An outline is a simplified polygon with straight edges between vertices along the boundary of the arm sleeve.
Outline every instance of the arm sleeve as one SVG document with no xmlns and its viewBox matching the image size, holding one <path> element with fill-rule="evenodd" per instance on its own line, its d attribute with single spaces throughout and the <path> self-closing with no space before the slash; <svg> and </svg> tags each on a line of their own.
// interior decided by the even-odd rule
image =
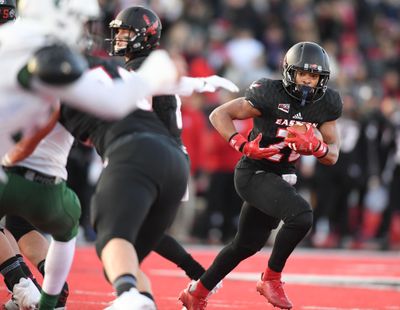
<svg viewBox="0 0 400 310">
<path fill-rule="evenodd" d="M 172 93 L 182 96 L 190 96 L 193 92 L 197 92 L 201 93 L 206 92 L 214 92 L 218 89 L 223 89 L 227 90 L 231 92 L 238 92 L 239 88 L 231 81 L 227 79 L 217 75 L 210 76 L 199 78 L 188 77 L 184 76 L 180 78 L 178 85 L 172 91 Z"/>
<path fill-rule="evenodd" d="M 188 96 L 192 95 L 194 91 L 201 88 L 204 84 L 204 81 L 203 81 L 199 79 L 187 77 L 181 77 L 180 81 L 179 79 L 179 84 L 175 88 L 168 90 L 167 89 L 168 94 L 176 94 L 182 96 Z"/>
<path fill-rule="evenodd" d="M 83 111 L 108 120 L 117 119 L 122 118 L 137 108 L 137 101 L 153 94 L 150 85 L 142 79 L 138 73 L 131 72 L 128 78 L 124 79 L 117 79 L 110 85 L 105 85 L 87 71 L 77 80 L 69 85 L 56 87 L 42 82 L 38 80 L 33 81 L 32 86 L 34 90 L 42 95 L 58 98 L 66 104 L 70 106 Z"/>
<path fill-rule="evenodd" d="M 202 92 L 201 89 L 204 85 L 206 83 L 200 79 L 183 76 L 179 79 L 179 83 L 177 85 L 173 85 L 169 87 L 166 87 L 156 95 L 162 96 L 166 96 L 175 95 L 186 97 L 186 96 L 190 96 L 195 92 Z"/>
</svg>

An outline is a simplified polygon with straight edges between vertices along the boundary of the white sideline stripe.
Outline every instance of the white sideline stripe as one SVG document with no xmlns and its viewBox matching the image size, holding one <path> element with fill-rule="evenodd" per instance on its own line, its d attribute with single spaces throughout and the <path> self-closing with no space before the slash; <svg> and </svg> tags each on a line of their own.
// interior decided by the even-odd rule
<svg viewBox="0 0 400 310">
<path fill-rule="evenodd" d="M 70 297 L 67 302 L 67 304 L 74 304 L 81 305 L 85 304 L 90 305 L 95 305 L 110 306 L 110 302 L 90 301 L 86 301 L 70 299 Z"/>
<path fill-rule="evenodd" d="M 105 292 L 95 291 L 77 290 L 72 290 L 70 291 L 77 295 L 95 296 L 103 296 L 110 297 L 114 297 L 116 296 L 114 292 Z M 9 290 L 5 287 L 1 286 L 0 289 L 0 291 L 4 291 Z"/>
<path fill-rule="evenodd" d="M 96 305 L 109 306 L 111 301 L 115 298 L 115 294 L 112 292 L 109 293 L 105 292 L 90 291 L 80 290 L 72 290 L 73 294 L 87 296 L 95 296 L 110 297 L 110 301 L 93 301 L 77 300 L 72 298 L 68 298 L 68 304 L 77 304 L 82 305 L 80 304 Z M 6 287 L 0 287 L 0 291 L 8 291 Z"/>
<path fill-rule="evenodd" d="M 310 310 L 379 310 L 376 308 L 348 308 L 330 307 L 311 306 L 302 306 L 301 309 Z M 384 310 L 399 310 L 400 308 L 399 306 L 385 306 Z"/>
<path fill-rule="evenodd" d="M 400 291 L 400 277 L 386 277 L 364 276 L 333 275 L 298 274 L 283 274 L 282 280 L 288 283 L 301 284 L 316 284 L 320 285 L 322 284 L 336 286 L 344 286 L 367 287 L 377 289 L 394 289 Z M 260 279 L 260 273 L 248 272 L 232 272 L 225 278 L 236 281 L 247 281 L 252 282 Z M 155 275 L 182 277 L 187 277 L 183 272 L 179 271 L 164 269 L 153 269 L 149 272 Z"/>
<path fill-rule="evenodd" d="M 387 251 L 383 252 L 374 250 L 360 250 L 336 249 L 319 249 L 298 248 L 296 251 L 296 257 L 302 258 L 303 257 L 313 257 L 317 256 L 317 258 L 321 257 L 338 258 L 349 258 L 387 259 L 396 259 L 400 258 L 400 251 Z M 204 254 L 211 253 L 215 256 L 215 255 L 222 250 L 223 246 L 219 245 L 188 245 L 187 250 L 191 253 L 195 252 L 196 253 Z M 267 246 L 260 251 L 260 252 L 254 255 L 261 255 L 270 254 L 272 250 L 271 246 Z"/>
<path fill-rule="evenodd" d="M 307 306 L 303 306 L 302 309 L 311 310 L 378 310 L 375 308 L 349 308 L 331 307 Z M 384 308 L 388 310 L 392 308 Z"/>
<path fill-rule="evenodd" d="M 243 309 L 244 306 L 250 307 L 261 306 L 266 305 L 266 301 L 261 296 L 260 301 L 253 301 L 255 300 L 249 301 L 241 301 L 229 299 L 211 299 L 213 300 L 209 302 L 212 303 L 212 307 L 219 308 L 230 308 L 228 309 L 234 308 L 238 308 Z M 160 299 L 171 301 L 175 301 L 178 299 L 175 297 L 165 297 Z"/>
<path fill-rule="evenodd" d="M 114 292 L 108 292 L 110 293 L 104 292 L 91 291 L 81 290 L 73 290 L 73 293 L 78 295 L 82 295 L 99 296 L 107 296 L 114 297 L 116 296 Z"/>
</svg>

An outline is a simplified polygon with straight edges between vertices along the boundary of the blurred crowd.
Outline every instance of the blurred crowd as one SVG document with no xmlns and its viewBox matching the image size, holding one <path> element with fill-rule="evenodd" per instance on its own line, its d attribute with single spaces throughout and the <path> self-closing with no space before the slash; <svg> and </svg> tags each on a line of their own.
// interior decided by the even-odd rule
<svg viewBox="0 0 400 310">
<path fill-rule="evenodd" d="M 330 86 L 339 90 L 344 102 L 343 115 L 339 122 L 342 145 L 338 163 L 332 167 L 320 165 L 310 157 L 303 156 L 299 163 L 301 175 L 297 185 L 305 197 L 310 200 L 315 211 L 315 225 L 304 245 L 325 248 L 343 247 L 357 249 L 400 249 L 400 1 L 396 0 L 178 0 L 139 1 L 130 0 L 99 0 L 104 12 L 102 19 L 91 23 L 90 29 L 94 35 L 92 52 L 107 57 L 107 43 L 103 39 L 109 37 L 108 24 L 120 10 L 132 5 L 144 5 L 150 7 L 161 17 L 163 25 L 162 46 L 171 53 L 183 56 L 187 62 L 187 75 L 197 77 L 217 74 L 230 79 L 243 91 L 255 80 L 261 77 L 280 79 L 282 58 L 289 46 L 299 41 L 315 41 L 324 47 L 330 56 L 331 64 Z M 197 94 L 183 100 L 183 139 L 190 156 L 192 177 L 190 186 L 191 198 L 181 209 L 171 231 L 177 238 L 189 242 L 224 244 L 234 236 L 241 204 L 233 186 L 233 168 L 241 155 L 228 145 L 210 125 L 208 115 L 217 105 L 232 99 L 228 93 L 221 92 L 217 94 Z M 83 151 L 85 170 L 81 166 L 81 146 L 77 146 L 70 157 L 70 183 L 75 182 L 75 175 L 89 170 L 99 163 L 88 149 Z M 245 134 L 253 125 L 247 121 L 238 121 L 237 126 Z M 87 202 L 94 179 L 93 175 L 84 194 Z M 81 225 L 89 227 L 84 212 Z M 93 236 L 89 228 L 85 235 L 90 240 Z"/>
</svg>

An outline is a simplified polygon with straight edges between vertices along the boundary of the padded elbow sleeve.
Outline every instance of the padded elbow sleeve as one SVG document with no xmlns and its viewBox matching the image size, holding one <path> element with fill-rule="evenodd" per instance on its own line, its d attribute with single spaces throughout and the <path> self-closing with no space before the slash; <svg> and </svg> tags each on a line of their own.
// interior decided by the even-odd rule
<svg viewBox="0 0 400 310">
<path fill-rule="evenodd" d="M 87 62 L 80 54 L 72 50 L 67 45 L 58 44 L 56 45 L 46 46 L 37 51 L 29 60 L 27 64 L 21 69 L 18 75 L 18 80 L 22 86 L 29 89 L 32 78 L 36 78 L 47 84 L 55 86 L 59 86 L 68 84 L 78 79 L 84 72 L 87 68 Z"/>
</svg>

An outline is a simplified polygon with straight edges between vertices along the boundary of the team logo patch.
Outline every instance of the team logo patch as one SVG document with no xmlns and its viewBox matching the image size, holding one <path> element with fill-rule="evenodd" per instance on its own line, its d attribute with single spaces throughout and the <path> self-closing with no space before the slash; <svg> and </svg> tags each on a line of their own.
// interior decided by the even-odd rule
<svg viewBox="0 0 400 310">
<path fill-rule="evenodd" d="M 315 64 L 311 64 L 305 63 L 304 65 L 304 69 L 307 70 L 311 69 L 311 70 L 315 71 L 314 70 L 321 72 L 322 70 L 322 66 L 320 65 Z"/>
<path fill-rule="evenodd" d="M 252 83 L 249 88 L 251 89 L 260 87 L 261 85 L 262 84 L 258 83 L 256 81 Z"/>
<path fill-rule="evenodd" d="M 286 113 L 288 113 L 290 108 L 290 104 L 278 104 L 278 110 L 280 110 Z"/>
</svg>

